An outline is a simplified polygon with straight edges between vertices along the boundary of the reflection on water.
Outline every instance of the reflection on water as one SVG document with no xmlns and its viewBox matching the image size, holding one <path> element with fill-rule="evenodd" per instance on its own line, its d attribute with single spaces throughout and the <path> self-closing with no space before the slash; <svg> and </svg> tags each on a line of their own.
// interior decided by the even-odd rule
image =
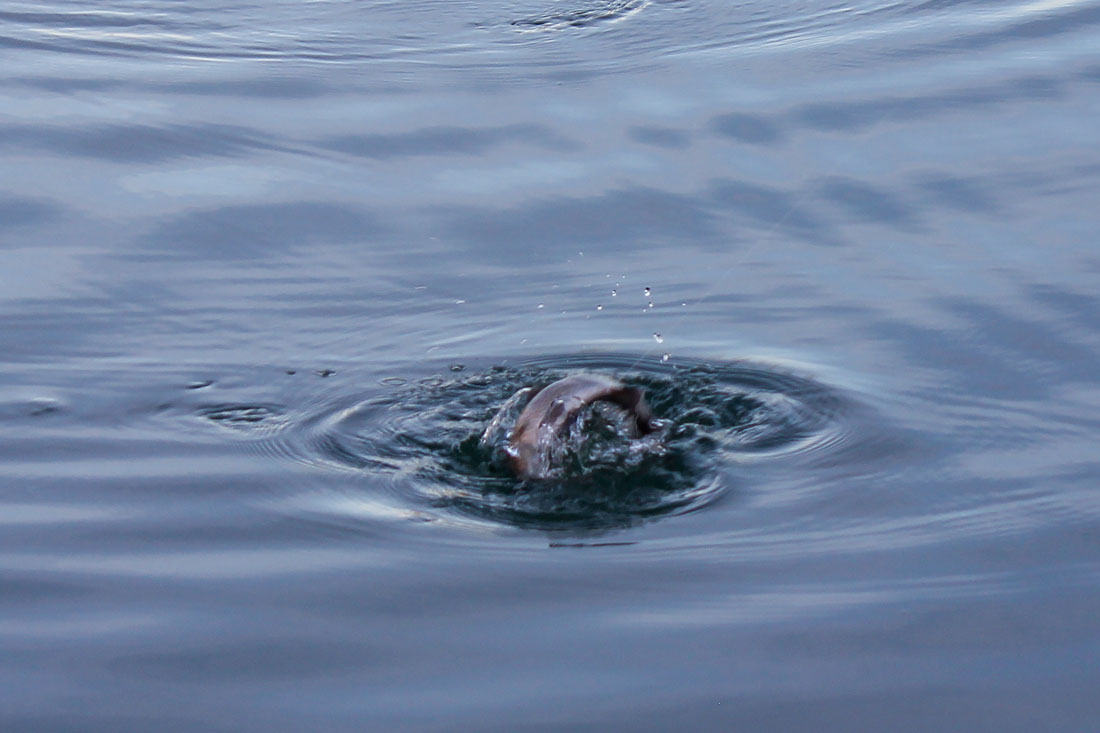
<svg viewBox="0 0 1100 733">
<path fill-rule="evenodd" d="M 1097 714 L 1100 387 L 1100 258 L 1096 253 L 1098 2 L 761 2 L 569 0 L 166 3 L 118 0 L 101 7 L 56 0 L 0 8 L 0 325 L 0 727 L 6 730 L 671 728 L 1087 729 Z M 613 374 L 640 386 L 670 432 L 661 449 L 533 487 L 503 472 L 477 440 L 496 411 L 519 388 L 582 370 Z"/>
</svg>

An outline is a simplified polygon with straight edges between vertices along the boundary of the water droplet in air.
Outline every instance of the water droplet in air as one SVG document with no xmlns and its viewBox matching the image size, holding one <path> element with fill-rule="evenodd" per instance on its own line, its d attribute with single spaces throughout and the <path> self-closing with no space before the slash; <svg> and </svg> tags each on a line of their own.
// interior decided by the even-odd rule
<svg viewBox="0 0 1100 733">
<path fill-rule="evenodd" d="M 602 304 L 598 304 L 596 307 L 596 310 L 601 311 L 603 310 L 603 306 Z"/>
<path fill-rule="evenodd" d="M 537 307 L 537 309 L 542 309 L 544 308 L 544 304 L 543 303 L 539 303 Z"/>
<path fill-rule="evenodd" d="M 645 287 L 644 290 L 644 294 L 647 299 L 651 296 L 651 288 L 649 287 Z"/>
<path fill-rule="evenodd" d="M 660 333 L 654 332 L 653 336 L 657 342 L 658 343 L 663 343 L 663 338 Z"/>
<path fill-rule="evenodd" d="M 654 306 L 653 302 L 651 301 L 648 302 L 648 307 L 651 308 L 655 307 Z"/>
<path fill-rule="evenodd" d="M 613 289 L 612 289 L 610 294 L 612 298 L 617 296 L 617 290 Z"/>
<path fill-rule="evenodd" d="M 662 355 L 662 362 L 666 362 L 670 359 L 671 355 L 670 353 L 666 353 Z"/>
<path fill-rule="evenodd" d="M 455 300 L 455 304 L 464 304 L 466 301 L 463 299 L 457 299 L 459 300 Z"/>
</svg>

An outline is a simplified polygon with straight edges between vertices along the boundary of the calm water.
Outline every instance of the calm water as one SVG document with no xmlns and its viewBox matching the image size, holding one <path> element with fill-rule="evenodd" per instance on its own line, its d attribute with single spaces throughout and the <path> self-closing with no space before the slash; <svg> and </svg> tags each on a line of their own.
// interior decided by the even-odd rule
<svg viewBox="0 0 1100 733">
<path fill-rule="evenodd" d="M 0 720 L 3 730 L 945 730 L 1095 730 L 1100 669 L 1100 1 L 724 2 L 713 0 L 110 1 L 4 2 L 0 25 Z M 583 485 L 520 485 L 489 467 L 475 443 L 495 411 L 517 388 L 586 369 L 645 386 L 656 411 L 679 426 L 668 469 L 613 471 Z"/>
</svg>

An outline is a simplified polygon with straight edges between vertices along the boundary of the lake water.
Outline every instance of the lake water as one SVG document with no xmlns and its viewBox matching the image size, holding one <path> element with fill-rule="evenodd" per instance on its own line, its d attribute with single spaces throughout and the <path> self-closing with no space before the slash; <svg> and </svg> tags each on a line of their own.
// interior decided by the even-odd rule
<svg viewBox="0 0 1100 733">
<path fill-rule="evenodd" d="M 0 13 L 0 728 L 7 730 L 1095 730 L 1100 704 L 1100 5 L 1096 0 L 909 1 L 525 0 L 8 2 Z M 517 482 L 490 464 L 476 442 L 496 410 L 519 388 L 587 370 L 645 387 L 655 411 L 681 431 L 658 465 L 624 466 L 579 483 Z"/>
</svg>

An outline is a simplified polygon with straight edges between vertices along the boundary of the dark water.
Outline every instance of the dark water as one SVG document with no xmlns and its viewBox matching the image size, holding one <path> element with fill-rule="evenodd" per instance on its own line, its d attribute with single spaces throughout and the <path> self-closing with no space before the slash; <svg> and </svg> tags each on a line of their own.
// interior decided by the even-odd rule
<svg viewBox="0 0 1100 733">
<path fill-rule="evenodd" d="M 1095 730 L 1100 680 L 1100 2 L 720 2 L 716 0 L 547 0 L 360 2 L 118 0 L 96 3 L 5 2 L 0 18 L 0 720 L 3 730 L 823 730 Z M 584 483 L 521 486 L 488 464 L 476 441 L 497 408 L 519 387 L 586 369 L 645 386 L 656 411 L 680 430 L 661 462 L 605 472 Z"/>
</svg>

